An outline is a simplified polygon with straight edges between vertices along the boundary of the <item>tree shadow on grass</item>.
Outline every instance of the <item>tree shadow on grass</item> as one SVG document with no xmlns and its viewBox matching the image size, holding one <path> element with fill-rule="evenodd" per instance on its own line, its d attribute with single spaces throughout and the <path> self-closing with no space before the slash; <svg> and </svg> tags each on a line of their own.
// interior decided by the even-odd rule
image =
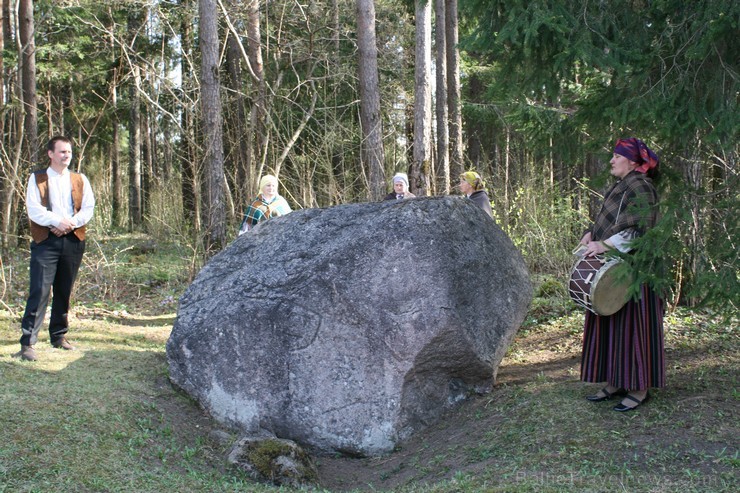
<svg viewBox="0 0 740 493">
<path fill-rule="evenodd" d="M 531 381 L 537 376 L 543 376 L 556 381 L 572 380 L 573 376 L 572 372 L 578 372 L 580 368 L 580 359 L 579 355 L 569 354 L 558 358 L 534 363 L 503 363 L 499 368 L 496 381 L 496 385 L 521 385 Z"/>
<path fill-rule="evenodd" d="M 157 327 L 168 326 L 172 326 L 176 318 L 176 313 L 165 313 L 152 315 L 132 314 L 120 314 L 113 312 L 87 312 L 81 318 L 87 320 L 101 320 L 107 323 L 125 326 Z"/>
<path fill-rule="evenodd" d="M 175 323 L 176 315 L 174 314 L 166 314 L 168 315 L 152 316 L 144 316 L 106 317 L 111 323 L 115 323 L 126 326 L 158 327 L 167 326 L 171 326 Z"/>
</svg>

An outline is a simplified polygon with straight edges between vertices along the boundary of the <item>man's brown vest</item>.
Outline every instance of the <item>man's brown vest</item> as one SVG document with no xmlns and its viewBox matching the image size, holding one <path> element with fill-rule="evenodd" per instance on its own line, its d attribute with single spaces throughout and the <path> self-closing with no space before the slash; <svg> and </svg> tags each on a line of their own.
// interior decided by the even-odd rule
<svg viewBox="0 0 740 493">
<path fill-rule="evenodd" d="M 82 176 L 78 173 L 70 172 L 70 176 L 72 188 L 72 195 L 74 214 L 78 213 L 81 208 L 84 186 Z M 41 205 L 50 210 L 48 191 L 48 176 L 46 170 L 35 172 L 36 183 L 40 193 Z M 29 219 L 31 234 L 34 241 L 38 244 L 48 239 L 50 232 L 50 228 L 46 226 L 42 226 L 35 223 Z M 75 236 L 82 241 L 85 239 L 85 225 L 74 230 Z"/>
</svg>

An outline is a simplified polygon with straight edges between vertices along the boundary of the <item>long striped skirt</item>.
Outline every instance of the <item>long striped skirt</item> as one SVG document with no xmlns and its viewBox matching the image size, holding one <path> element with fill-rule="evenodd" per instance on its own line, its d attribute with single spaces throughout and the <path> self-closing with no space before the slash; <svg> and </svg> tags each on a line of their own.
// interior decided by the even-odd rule
<svg viewBox="0 0 740 493">
<path fill-rule="evenodd" d="M 642 285 L 640 300 L 631 300 L 618 312 L 610 316 L 598 316 L 587 310 L 585 320 L 581 369 L 581 381 L 595 383 L 606 382 L 615 387 L 630 390 L 643 390 L 653 387 L 665 387 L 665 358 L 663 326 L 664 305 L 662 299 L 645 285 Z"/>
</svg>

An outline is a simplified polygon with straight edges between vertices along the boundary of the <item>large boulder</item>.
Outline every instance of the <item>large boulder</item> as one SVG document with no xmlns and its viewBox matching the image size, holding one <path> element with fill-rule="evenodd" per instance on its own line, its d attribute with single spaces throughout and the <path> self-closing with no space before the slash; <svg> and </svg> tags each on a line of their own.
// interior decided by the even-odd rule
<svg viewBox="0 0 740 493">
<path fill-rule="evenodd" d="M 178 315 L 166 347 L 171 380 L 190 394 L 219 421 L 248 433 L 268 432 L 322 452 L 375 455 L 392 450 L 396 444 L 440 415 L 445 409 L 474 392 L 489 391 L 507 347 L 524 318 L 532 291 L 524 261 L 510 240 L 488 215 L 466 198 L 446 197 L 345 205 L 324 209 L 306 209 L 264 222 L 214 257 L 202 270 L 180 300 Z"/>
</svg>

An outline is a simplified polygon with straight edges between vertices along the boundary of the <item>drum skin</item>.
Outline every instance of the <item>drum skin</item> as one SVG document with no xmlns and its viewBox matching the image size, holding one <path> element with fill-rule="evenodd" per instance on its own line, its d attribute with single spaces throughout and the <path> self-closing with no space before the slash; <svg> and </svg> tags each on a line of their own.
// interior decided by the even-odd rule
<svg viewBox="0 0 740 493">
<path fill-rule="evenodd" d="M 628 298 L 628 291 L 631 279 L 618 279 L 617 268 L 622 261 L 618 258 L 605 259 L 602 255 L 594 257 L 586 257 L 578 259 L 571 271 L 568 288 L 571 299 L 580 306 L 589 310 L 598 315 L 606 316 L 614 314 L 624 306 Z"/>
</svg>

